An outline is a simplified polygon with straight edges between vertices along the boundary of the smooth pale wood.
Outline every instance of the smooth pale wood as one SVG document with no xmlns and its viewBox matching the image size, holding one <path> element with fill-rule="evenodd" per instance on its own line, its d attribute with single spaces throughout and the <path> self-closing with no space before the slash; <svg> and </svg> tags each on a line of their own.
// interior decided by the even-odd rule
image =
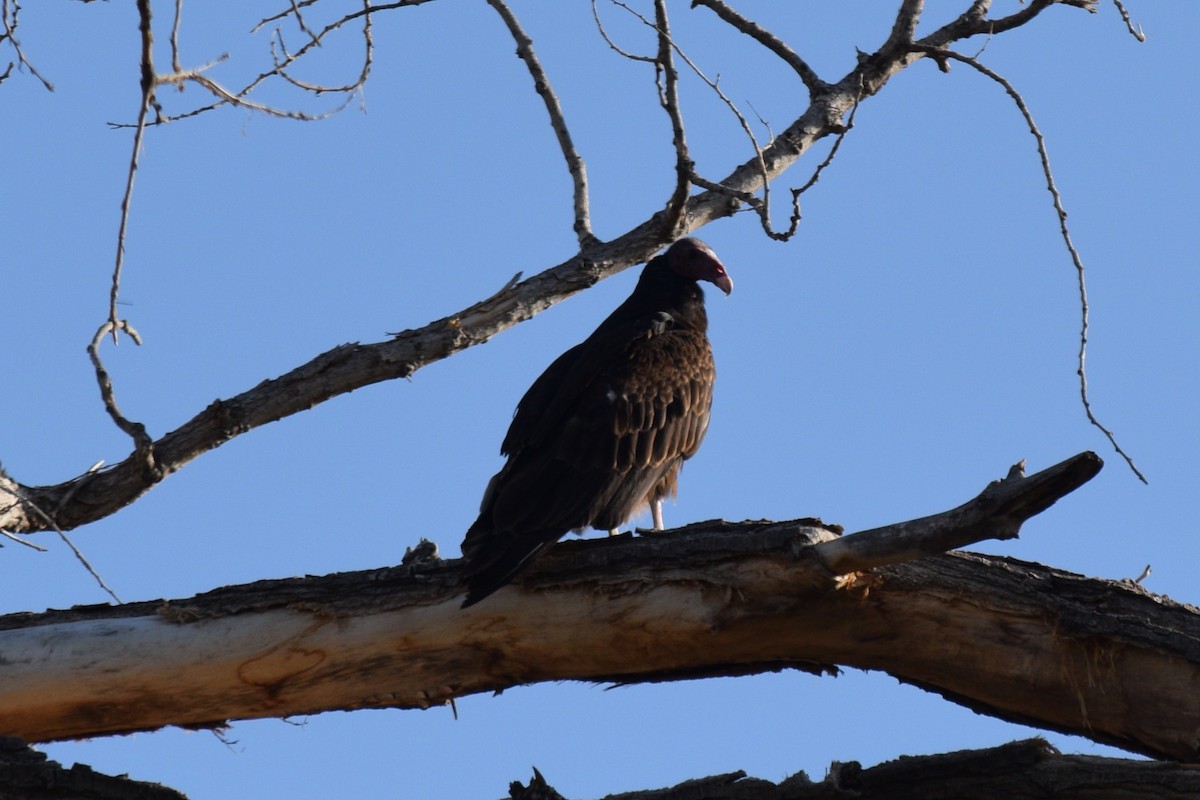
<svg viewBox="0 0 1200 800">
<path fill-rule="evenodd" d="M 36 741 L 101 735 L 171 725 L 219 725 L 227 720 L 368 707 L 426 708 L 468 694 L 549 680 L 642 681 L 796 668 L 833 673 L 837 664 L 885 671 L 988 714 L 1083 735 L 1153 756 L 1197 760 L 1196 720 L 1200 718 L 1200 614 L 1132 585 L 1090 579 L 1032 564 L 959 552 L 837 576 L 821 553 L 838 536 L 814 519 L 787 523 L 707 523 L 652 536 L 566 542 L 551 549 L 525 579 L 464 612 L 459 562 L 432 559 L 388 569 L 229 587 L 188 599 L 0 617 L 0 730 Z M 1016 472 L 951 513 L 977 531 L 1014 532 L 1015 507 L 1035 513 L 1094 472 L 1087 468 L 1071 482 L 1047 481 L 1046 476 L 1091 460 L 1083 454 L 1028 478 Z M 880 541 L 895 541 L 898 559 L 910 552 L 920 527 L 916 521 L 844 541 L 868 543 L 869 558 L 882 559 Z M 995 527 L 979 522 L 979 507 L 999 513 Z M 930 531 L 945 536 L 945 515 L 933 515 Z M 996 505 L 997 486 L 1008 499 Z"/>
<path fill-rule="evenodd" d="M 954 553 L 881 569 L 838 586 L 834 579 L 816 580 L 805 529 L 765 528 L 632 539 L 561 553 L 525 587 L 509 587 L 473 609 L 460 610 L 456 565 L 438 565 L 426 571 L 387 570 L 235 587 L 184 601 L 94 608 L 2 620 L 15 628 L 0 632 L 0 729 L 38 741 L 179 725 L 216 725 L 226 720 L 366 707 L 422 708 L 467 694 L 546 680 L 649 680 L 840 664 L 884 671 L 996 716 L 1084 735 L 1156 756 L 1196 761 L 1196 720 L 1200 718 L 1200 614 L 1130 585 L 1095 580 L 1006 559 Z M 722 542 L 733 552 L 723 559 L 716 552 Z"/>
<path fill-rule="evenodd" d="M 1091 737 L 1151 755 L 1191 761 L 1198 757 L 1195 720 L 1200 718 L 1200 620 L 1194 609 L 1146 594 L 1137 586 L 1092 580 L 1032 564 L 965 553 L 894 563 L 937 548 L 994 535 L 1015 536 L 1022 522 L 1089 479 L 1101 466 L 1096 455 L 1085 452 L 1027 478 L 1019 467 L 949 512 L 845 537 L 814 519 L 782 523 L 706 523 L 650 536 L 567 542 L 552 548 L 525 578 L 463 611 L 460 566 L 425 554 L 398 568 L 234 586 L 186 599 L 0 617 L 0 730 L 35 742 L 171 726 L 219 725 L 228 720 L 369 707 L 426 708 L 464 695 L 549 680 L 644 681 L 794 668 L 836 673 L 836 664 L 883 670 L 986 713 Z M 888 566 L 846 573 L 847 568 L 868 563 Z"/>
</svg>

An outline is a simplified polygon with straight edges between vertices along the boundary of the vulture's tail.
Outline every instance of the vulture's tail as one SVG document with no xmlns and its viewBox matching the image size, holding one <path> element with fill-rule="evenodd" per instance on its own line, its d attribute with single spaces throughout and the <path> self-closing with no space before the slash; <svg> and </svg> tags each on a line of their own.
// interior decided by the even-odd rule
<svg viewBox="0 0 1200 800">
<path fill-rule="evenodd" d="M 468 594 L 461 607 L 466 608 L 479 602 L 506 585 L 520 572 L 549 544 L 558 539 L 557 533 L 549 537 L 522 536 L 518 538 L 504 537 L 501 542 L 496 534 L 478 539 L 478 545 L 466 553 Z"/>
</svg>

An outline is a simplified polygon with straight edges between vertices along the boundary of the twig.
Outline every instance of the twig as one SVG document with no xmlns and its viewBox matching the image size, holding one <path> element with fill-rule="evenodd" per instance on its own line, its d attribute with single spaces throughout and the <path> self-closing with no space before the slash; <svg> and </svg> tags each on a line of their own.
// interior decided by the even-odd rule
<svg viewBox="0 0 1200 800">
<path fill-rule="evenodd" d="M 179 53 L 179 34 L 181 26 L 182 16 L 183 0 L 176 0 L 174 18 L 170 38 L 170 45 L 172 56 L 172 70 L 177 73 L 182 72 L 181 63 Z"/>
<path fill-rule="evenodd" d="M 709 79 L 705 74 L 671 38 L 664 7 L 660 22 L 653 22 L 621 0 L 610 0 L 613 4 L 622 8 L 655 31 L 660 43 L 658 54 L 653 60 L 658 71 L 656 78 L 659 85 L 660 103 L 671 118 L 673 130 L 673 140 L 677 154 L 676 173 L 682 181 L 681 170 L 686 166 L 688 183 L 729 197 L 752 206 L 759 214 L 767 235 L 773 238 L 779 238 L 771 228 L 769 218 L 769 179 L 761 148 L 744 116 L 714 80 Z M 764 196 L 762 201 L 758 201 L 751 192 L 733 190 L 719 183 L 707 180 L 698 174 L 687 150 L 684 124 L 678 101 L 677 83 L 678 73 L 674 66 L 672 53 L 677 53 L 694 73 L 716 93 L 734 115 L 749 139 L 754 150 Z M 681 195 L 679 182 L 664 213 L 668 220 L 667 235 L 671 238 L 677 238 L 684 214 L 672 210 L 678 197 L 682 196 L 686 199 L 686 184 Z M 660 13 L 656 3 L 656 17 Z M 614 46 L 618 52 L 624 52 Z"/>
<path fill-rule="evenodd" d="M 786 241 L 794 235 L 802 218 L 802 214 L 799 197 L 818 182 L 822 173 L 832 162 L 836 156 L 846 136 L 853 127 L 856 114 L 862 98 L 862 78 L 860 73 L 860 88 L 846 122 L 837 133 L 835 140 L 826 157 L 817 166 L 808 181 L 799 187 L 791 189 L 792 209 L 788 230 L 778 233 L 773 233 L 769 228 L 766 234 L 780 241 Z M 770 224 L 768 219 L 765 224 Z"/>
<path fill-rule="evenodd" d="M 361 8 L 334 21 L 315 34 L 304 19 L 297 22 L 310 39 L 293 54 L 284 49 L 282 59 L 275 53 L 276 40 L 282 46 L 281 35 L 272 39 L 273 68 L 262 73 L 238 90 L 229 89 L 204 74 L 209 67 L 226 59 L 223 55 L 210 64 L 185 71 L 176 63 L 171 74 L 156 76 L 156 84 L 171 84 L 181 88 L 188 83 L 195 83 L 215 97 L 217 101 L 179 114 L 165 115 L 160 112 L 152 125 L 191 118 L 227 105 L 246 109 L 275 117 L 300 121 L 321 121 L 344 110 L 367 80 L 373 62 L 372 15 L 375 11 L 423 4 L 431 0 L 402 0 L 375 6 L 364 0 Z M 365 57 L 358 79 L 341 87 L 306 83 L 293 77 L 285 71 L 314 48 L 320 46 L 327 35 L 359 17 L 366 17 L 364 24 Z M 279 77 L 294 86 L 317 95 L 328 93 L 345 93 L 347 98 L 335 107 L 319 114 L 285 109 L 250 100 L 249 95 L 259 86 L 272 77 Z M 253 32 L 273 21 L 299 14 L 300 9 L 314 4 L 317 0 L 292 0 L 288 9 L 258 21 Z M 108 123 L 113 128 L 136 127 L 129 123 Z"/>
<path fill-rule="evenodd" d="M 251 30 L 252 33 L 256 32 L 268 24 L 274 22 L 285 19 L 290 16 L 299 14 L 300 9 L 316 4 L 319 0 L 301 0 L 298 2 L 291 0 L 289 7 L 273 15 L 261 19 Z M 319 36 L 314 36 L 313 39 L 319 39 Z"/>
<path fill-rule="evenodd" d="M 1135 28 L 1131 19 L 1121 0 L 1113 0 L 1116 7 L 1130 34 L 1134 36 L 1139 42 L 1146 42 L 1146 37 L 1140 24 Z"/>
<path fill-rule="evenodd" d="M 770 178 L 764 156 L 764 152 L 745 117 L 733 102 L 721 89 L 718 82 L 709 78 L 687 54 L 671 38 L 668 30 L 664 31 L 662 25 L 653 22 L 620 0 L 610 0 L 613 4 L 623 8 L 646 25 L 655 29 L 660 39 L 660 54 L 656 61 L 663 64 L 663 59 L 670 59 L 670 49 L 678 54 L 695 74 L 721 99 L 738 121 L 740 126 L 750 142 L 755 154 L 755 161 L 760 177 L 763 196 L 760 200 L 751 192 L 733 190 L 722 184 L 707 180 L 695 172 L 693 161 L 685 154 L 690 171 L 689 181 L 697 186 L 732 198 L 748 205 L 757 212 L 764 231 L 769 238 L 779 241 L 786 241 L 794 235 L 799 223 L 798 195 L 793 189 L 793 211 L 789 228 L 781 233 L 773 229 L 770 216 Z M 682 135 L 683 121 L 678 109 L 678 98 L 673 97 L 660 85 L 660 101 L 671 116 L 673 125 L 678 131 L 678 135 Z M 665 53 L 661 45 L 664 41 L 671 46 Z M 677 143 L 677 172 L 681 162 Z M 621 49 L 612 44 L 612 48 L 623 54 Z M 673 65 L 667 76 L 675 74 Z"/>
<path fill-rule="evenodd" d="M 218 98 L 220 102 L 177 117 L 167 117 L 162 121 L 171 121 L 188 117 L 226 104 L 259 112 L 269 116 L 300 121 L 318 121 L 326 119 L 344 109 L 353 97 L 348 97 L 334 108 L 318 114 L 282 109 L 249 100 L 244 93 L 234 93 L 205 75 L 198 69 L 169 75 L 159 76 L 158 82 L 162 84 L 176 84 L 181 85 L 188 82 L 196 83 Z M 119 124 L 112 127 L 124 127 Z"/>
<path fill-rule="evenodd" d="M 151 106 L 155 106 L 154 93 L 156 83 L 152 57 L 151 0 L 137 0 L 142 45 L 141 66 L 141 100 L 126 183 L 122 199 L 115 261 L 110 291 L 108 319 L 99 327 L 87 349 L 92 362 L 105 408 L 118 427 L 133 439 L 136 451 L 149 475 L 162 476 L 155 462 L 153 441 L 141 423 L 133 422 L 124 417 L 117 407 L 111 378 L 104 367 L 98 351 L 105 335 L 111 335 L 114 345 L 119 342 L 119 332 L 125 332 L 140 346 L 141 338 L 128 321 L 119 318 L 117 305 L 125 250 L 125 244 L 134 185 L 148 113 Z"/>
<path fill-rule="evenodd" d="M 41 546 L 20 537 L 7 531 L 0 529 L 0 535 L 1 535 L 17 543 L 31 548 L 39 552 L 48 552 L 47 548 Z"/>
<path fill-rule="evenodd" d="M 505 23 L 516 44 L 518 57 L 524 61 L 534 82 L 535 89 L 544 102 L 550 121 L 573 181 L 574 193 L 574 229 L 582 252 L 588 250 L 596 240 L 591 227 L 586 167 L 573 142 L 561 106 L 541 65 L 532 46 L 532 41 L 504 0 L 487 0 Z"/>
<path fill-rule="evenodd" d="M 90 563 L 79 548 L 72 541 L 58 524 L 55 519 L 44 511 L 14 484 L 10 487 L 6 482 L 0 482 L 0 489 L 13 495 L 58 534 L 61 539 L 71 550 L 77 559 L 91 575 L 102 589 L 119 604 L 124 603 L 108 585 Z M 5 531 L 0 531 L 9 538 L 44 552 L 45 548 L 24 541 Z"/>
<path fill-rule="evenodd" d="M 944 59 L 951 59 L 966 64 L 1003 87 L 1018 108 L 1036 142 L 1043 172 L 1059 222 L 1061 237 L 1068 251 L 1076 271 L 1081 313 L 1080 344 L 1077 360 L 1077 372 L 1080 382 L 1080 397 L 1088 420 L 1105 435 L 1117 453 L 1122 457 L 1138 479 L 1145 483 L 1149 482 L 1129 455 L 1120 446 L 1111 430 L 1099 422 L 1092 409 L 1089 397 L 1085 365 L 1089 325 L 1089 309 L 1085 278 L 1085 270 L 1082 259 L 1071 238 L 1067 222 L 1067 214 L 1053 176 L 1045 140 L 1023 98 L 1009 81 L 974 58 L 946 49 L 914 44 L 913 49 L 926 54 L 942 63 Z"/>
<path fill-rule="evenodd" d="M 751 37 L 772 52 L 791 67 L 809 90 L 810 98 L 814 98 L 824 92 L 828 86 L 804 60 L 785 43 L 773 34 L 731 8 L 722 0 L 693 0 L 693 6 L 699 5 L 709 8 L 723 20 L 740 32 Z"/>
<path fill-rule="evenodd" d="M 155 76 L 152 58 L 152 48 L 151 5 L 150 0 L 137 0 L 142 48 L 141 61 L 141 97 L 125 189 L 122 198 L 115 260 L 110 292 L 108 321 L 105 327 L 112 336 L 114 344 L 118 343 L 118 331 L 125 329 L 119 320 L 117 305 L 125 251 L 125 244 L 136 172 L 138 168 L 147 115 L 154 102 Z M 99 364 L 98 353 L 94 353 L 94 362 Z"/>
<path fill-rule="evenodd" d="M 103 338 L 115 329 L 119 329 L 127 334 L 136 344 L 141 345 L 141 338 L 135 329 L 125 320 L 119 320 L 116 324 L 107 322 L 100 326 L 87 349 L 94 368 L 101 395 L 106 411 L 118 427 L 133 439 L 136 452 L 142 461 L 144 468 L 149 475 L 158 478 L 162 476 L 162 471 L 157 462 L 154 443 L 142 423 L 129 420 L 122 414 L 117 406 L 111 378 L 104 367 L 99 354 L 99 348 Z"/>
<path fill-rule="evenodd" d="M 675 174 L 676 178 L 675 187 L 663 213 L 664 223 L 664 235 L 667 240 L 677 239 L 687 229 L 686 203 L 694 170 L 694 161 L 690 158 L 678 92 L 678 75 L 673 58 L 673 47 L 665 0 L 655 0 L 655 28 L 658 39 L 658 49 L 655 61 L 657 73 L 661 78 L 660 102 L 670 119 L 672 128 L 672 141 L 676 156 Z"/>
<path fill-rule="evenodd" d="M 374 44 L 372 33 L 372 16 L 368 12 L 364 17 L 364 27 L 363 32 L 365 51 L 362 67 L 358 76 L 353 82 L 339 86 L 333 86 L 309 83 L 295 78 L 289 73 L 284 65 L 294 63 L 295 59 L 288 53 L 281 30 L 277 29 L 271 46 L 272 59 L 276 65 L 279 76 L 295 87 L 319 95 L 325 93 L 345 93 L 349 95 L 362 89 L 368 79 L 373 62 Z M 320 40 L 305 27 L 297 11 L 297 18 L 300 22 L 302 30 L 311 35 L 311 43 L 319 46 Z M 275 47 L 276 41 L 285 58 L 283 62 L 279 60 Z"/>
<path fill-rule="evenodd" d="M 291 4 L 291 11 L 296 20 L 297 24 L 301 31 L 309 35 L 311 41 L 319 43 L 317 35 L 308 27 L 301 13 L 299 4 L 294 0 L 290 0 Z M 370 17 L 368 13 L 367 17 L 368 21 Z"/>
<path fill-rule="evenodd" d="M 12 48 L 17 57 L 18 63 L 29 71 L 34 77 L 38 79 L 46 90 L 53 92 L 55 87 L 36 68 L 25 55 L 17 38 L 15 32 L 19 26 L 19 14 L 21 7 L 18 0 L 1 0 L 0 5 L 0 43 L 7 41 Z M 0 77 L 0 81 L 7 78 L 12 68 L 11 63 Z"/>
<path fill-rule="evenodd" d="M 651 63 L 656 63 L 656 58 L 651 56 L 643 56 L 625 50 L 616 44 L 609 35 L 599 15 L 597 3 L 597 0 L 591 0 L 592 11 L 594 20 L 601 36 L 611 49 L 627 59 Z"/>
<path fill-rule="evenodd" d="M 326 26 L 315 38 L 314 44 L 319 44 L 326 34 L 346 23 L 366 14 L 371 14 L 386 10 L 420 5 L 433 0 L 398 0 L 394 2 L 372 5 L 366 4 L 363 9 L 353 12 Z M 297 9 L 316 4 L 319 0 L 302 0 L 283 11 L 271 16 L 262 19 L 253 27 L 251 32 L 256 32 L 269 23 L 283 19 L 293 14 Z"/>
</svg>

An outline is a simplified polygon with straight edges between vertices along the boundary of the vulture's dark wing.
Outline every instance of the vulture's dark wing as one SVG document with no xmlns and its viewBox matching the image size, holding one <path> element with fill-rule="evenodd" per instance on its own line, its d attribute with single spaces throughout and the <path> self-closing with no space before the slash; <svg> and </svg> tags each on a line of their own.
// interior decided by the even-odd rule
<svg viewBox="0 0 1200 800">
<path fill-rule="evenodd" d="M 584 341 L 562 354 L 534 382 L 519 402 L 512 422 L 501 447 L 501 454 L 508 455 L 537 444 L 555 433 L 557 425 L 565 415 L 571 413 L 579 397 L 596 378 L 615 361 L 622 359 L 631 348 L 670 329 L 673 321 L 668 313 L 660 312 L 643 318 L 627 319 L 608 319 Z"/>
<path fill-rule="evenodd" d="M 568 531 L 589 527 L 616 528 L 648 502 L 672 493 L 678 464 L 695 453 L 707 428 L 715 373 L 709 342 L 703 331 L 675 327 L 669 314 L 659 313 L 635 320 L 607 320 L 591 337 L 556 360 L 524 395 L 502 447 L 510 459 L 488 486 L 479 518 L 468 532 L 462 549 L 473 570 L 467 604 L 475 602 L 504 584 L 532 556 Z"/>
</svg>

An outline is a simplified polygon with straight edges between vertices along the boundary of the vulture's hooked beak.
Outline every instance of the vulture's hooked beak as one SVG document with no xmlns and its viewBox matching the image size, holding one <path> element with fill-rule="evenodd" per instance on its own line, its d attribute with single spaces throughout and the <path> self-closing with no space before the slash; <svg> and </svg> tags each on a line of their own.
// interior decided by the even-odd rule
<svg viewBox="0 0 1200 800">
<path fill-rule="evenodd" d="M 721 266 L 716 277 L 712 279 L 712 283 L 723 291 L 726 296 L 730 295 L 733 289 L 733 282 L 731 278 L 725 271 L 722 265 Z"/>
</svg>

